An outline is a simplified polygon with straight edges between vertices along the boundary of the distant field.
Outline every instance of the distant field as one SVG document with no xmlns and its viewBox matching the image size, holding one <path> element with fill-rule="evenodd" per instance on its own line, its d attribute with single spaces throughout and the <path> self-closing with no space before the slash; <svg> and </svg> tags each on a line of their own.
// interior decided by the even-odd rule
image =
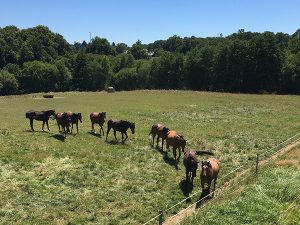
<svg viewBox="0 0 300 225">
<path fill-rule="evenodd" d="M 4 97 L 0 99 L 0 224 L 45 224 L 49 223 L 74 224 L 94 223 L 99 224 L 141 224 L 157 214 L 158 210 L 167 208 L 185 197 L 187 191 L 184 183 L 185 173 L 181 160 L 177 171 L 175 167 L 172 154 L 164 155 L 150 146 L 149 132 L 152 124 L 160 122 L 184 135 L 188 139 L 187 148 L 213 150 L 221 162 L 220 186 L 223 181 L 221 176 L 240 165 L 251 165 L 259 152 L 262 158 L 272 154 L 267 150 L 300 131 L 300 96 L 254 95 L 213 93 L 180 91 L 134 91 L 110 93 L 99 92 L 81 93 L 55 93 L 55 96 L 65 98 L 37 99 L 43 94 Z M 25 119 L 25 112 L 31 109 L 54 109 L 58 111 L 66 111 L 83 112 L 83 123 L 79 125 L 79 135 L 69 135 L 63 142 L 55 122 L 50 120 L 50 132 L 41 132 L 41 122 L 34 122 L 35 132 L 30 132 L 29 121 Z M 108 119 L 113 118 L 127 119 L 136 123 L 136 134 L 130 134 L 126 144 L 105 143 L 104 139 L 90 134 L 91 127 L 88 114 L 93 111 L 106 111 Z M 200 189 L 198 177 L 194 183 L 194 191 Z M 177 212 L 184 204 L 174 209 L 171 213 Z M 110 132 L 109 141 L 113 140 L 113 132 Z M 202 155 L 199 160 L 206 159 Z"/>
</svg>

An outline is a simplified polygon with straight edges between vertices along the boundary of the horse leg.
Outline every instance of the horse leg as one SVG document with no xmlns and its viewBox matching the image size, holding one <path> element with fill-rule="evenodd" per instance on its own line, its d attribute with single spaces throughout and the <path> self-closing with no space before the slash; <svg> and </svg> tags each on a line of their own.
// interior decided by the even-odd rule
<svg viewBox="0 0 300 225">
<path fill-rule="evenodd" d="M 162 151 L 163 149 L 164 139 L 162 137 Z"/>
<path fill-rule="evenodd" d="M 173 147 L 173 154 L 175 161 L 176 159 L 176 149 L 177 148 Z"/>
<path fill-rule="evenodd" d="M 33 124 L 33 119 L 31 117 L 30 122 L 31 130 L 34 131 Z"/>
<path fill-rule="evenodd" d="M 117 141 L 118 141 L 116 135 L 116 130 L 114 130 L 114 136 L 116 140 Z"/>
<path fill-rule="evenodd" d="M 110 129 L 112 128 L 108 127 L 106 136 L 106 140 L 107 142 L 108 135 L 110 131 Z"/>
<path fill-rule="evenodd" d="M 42 131 L 44 131 L 44 127 L 45 121 L 43 121 L 42 127 Z"/>
<path fill-rule="evenodd" d="M 157 136 L 156 145 L 157 148 L 159 144 L 159 136 Z M 153 146 L 154 144 L 154 137 L 153 139 Z"/>
<path fill-rule="evenodd" d="M 48 120 L 46 120 L 46 124 L 48 129 L 48 131 L 50 131 L 48 123 Z"/>
<path fill-rule="evenodd" d="M 124 139 L 123 141 L 124 137 L 124 133 L 122 132 L 121 131 L 122 139 L 122 143 L 124 143 Z"/>
<path fill-rule="evenodd" d="M 189 179 L 189 172 L 187 168 L 186 170 L 186 179 L 187 183 Z"/>
<path fill-rule="evenodd" d="M 179 160 L 181 156 L 180 146 L 178 149 L 178 154 L 179 152 L 178 156 L 178 160 L 176 161 L 180 161 Z"/>
<path fill-rule="evenodd" d="M 128 137 L 126 130 L 124 134 L 126 135 L 124 136 L 126 136 L 124 141 L 126 141 Z"/>
<path fill-rule="evenodd" d="M 217 178 L 215 178 L 214 181 L 214 188 L 213 186 L 214 189 L 212 195 L 213 198 L 214 196 L 215 189 Z"/>
<path fill-rule="evenodd" d="M 94 127 L 94 123 L 92 121 L 92 128 L 91 132 L 94 133 L 95 132 Z"/>
<path fill-rule="evenodd" d="M 77 134 L 79 133 L 78 128 L 78 122 L 76 122 Z"/>
</svg>

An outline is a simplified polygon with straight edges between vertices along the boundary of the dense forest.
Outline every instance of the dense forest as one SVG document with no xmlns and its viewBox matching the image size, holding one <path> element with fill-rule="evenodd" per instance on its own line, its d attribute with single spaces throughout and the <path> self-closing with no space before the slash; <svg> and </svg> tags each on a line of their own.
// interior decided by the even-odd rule
<svg viewBox="0 0 300 225">
<path fill-rule="evenodd" d="M 56 91 L 93 91 L 102 90 L 109 86 L 114 86 L 116 90 L 153 89 L 185 89 L 190 90 L 259 93 L 300 94 L 300 29 L 293 34 L 266 32 L 262 33 L 252 32 L 247 32 L 242 29 L 232 35 L 215 37 L 199 38 L 194 36 L 181 38 L 175 35 L 165 40 L 160 40 L 147 44 L 142 44 L 139 40 L 131 46 L 121 43 L 111 43 L 105 38 L 95 37 L 88 44 L 86 41 L 69 44 L 60 34 L 54 33 L 44 26 L 38 26 L 27 29 L 19 29 L 14 26 L 8 26 L 0 29 L 0 95 Z"/>
</svg>

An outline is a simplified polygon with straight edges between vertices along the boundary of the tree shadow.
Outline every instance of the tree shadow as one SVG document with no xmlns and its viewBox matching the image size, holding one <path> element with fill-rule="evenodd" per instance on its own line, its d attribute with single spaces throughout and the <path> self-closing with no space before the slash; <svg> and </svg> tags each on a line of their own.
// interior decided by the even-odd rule
<svg viewBox="0 0 300 225">
<path fill-rule="evenodd" d="M 55 134 L 50 136 L 60 141 L 64 142 L 66 138 L 64 135 L 60 134 Z"/>
<path fill-rule="evenodd" d="M 186 179 L 183 180 L 182 179 L 179 185 L 182 192 L 185 197 L 189 197 L 190 193 L 192 192 L 193 188 L 193 183 L 189 181 L 186 181 Z M 185 201 L 188 202 L 186 203 L 191 202 L 191 199 L 189 198 Z"/>
<path fill-rule="evenodd" d="M 199 195 L 198 201 L 195 207 L 196 209 L 200 207 L 202 205 L 208 200 L 212 198 L 210 195 L 210 190 L 208 188 L 204 188 L 204 190 L 203 188 L 200 197 Z M 203 198 L 205 199 L 202 199 Z M 199 201 L 200 200 L 202 201 Z"/>
</svg>

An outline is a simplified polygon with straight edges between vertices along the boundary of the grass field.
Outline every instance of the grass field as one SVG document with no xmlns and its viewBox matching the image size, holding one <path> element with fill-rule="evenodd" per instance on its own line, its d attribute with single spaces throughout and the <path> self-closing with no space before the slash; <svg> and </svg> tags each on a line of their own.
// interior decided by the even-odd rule
<svg viewBox="0 0 300 225">
<path fill-rule="evenodd" d="M 221 162 L 220 185 L 224 182 L 221 176 L 240 165 L 252 165 L 258 152 L 264 158 L 271 154 L 270 148 L 300 131 L 300 96 L 254 95 L 247 95 L 178 91 L 134 91 L 130 92 L 118 92 L 110 94 L 102 92 L 94 93 L 56 93 L 55 95 L 65 98 L 47 99 L 32 99 L 33 95 L 1 97 L 0 102 L 0 224 L 47 224 L 51 223 L 64 224 L 81 224 L 85 223 L 106 224 L 141 224 L 157 214 L 158 210 L 167 208 L 185 197 L 189 192 L 199 190 L 198 177 L 194 183 L 194 190 L 187 190 L 184 180 L 185 172 L 181 160 L 178 169 L 175 168 L 171 151 L 166 155 L 150 147 L 149 131 L 153 123 L 160 122 L 184 135 L 188 139 L 187 148 L 200 149 L 211 149 Z M 79 125 L 79 134 L 69 136 L 63 141 L 54 121 L 50 121 L 51 132 L 41 132 L 41 122 L 34 122 L 35 132 L 30 132 L 29 121 L 25 119 L 25 112 L 31 109 L 54 109 L 59 112 L 69 110 L 83 113 L 83 123 Z M 136 123 L 136 134 L 130 134 L 125 144 L 110 142 L 114 139 L 112 131 L 107 144 L 104 139 L 89 133 L 91 128 L 88 114 L 93 111 L 107 111 L 107 118 L 127 119 Z M 171 213 L 177 212 L 184 204 L 173 209 Z M 37 98 L 43 94 L 35 94 Z M 199 160 L 206 159 L 202 155 Z"/>
<path fill-rule="evenodd" d="M 220 225 L 235 224 L 239 225 L 244 224 L 269 224 L 292 225 L 300 224 L 300 145 L 278 159 L 267 164 L 260 169 L 258 177 L 252 176 L 237 186 L 221 194 L 214 202 L 202 208 L 192 216 L 190 216 L 181 223 L 182 225 L 197 224 L 215 224 Z"/>
</svg>

